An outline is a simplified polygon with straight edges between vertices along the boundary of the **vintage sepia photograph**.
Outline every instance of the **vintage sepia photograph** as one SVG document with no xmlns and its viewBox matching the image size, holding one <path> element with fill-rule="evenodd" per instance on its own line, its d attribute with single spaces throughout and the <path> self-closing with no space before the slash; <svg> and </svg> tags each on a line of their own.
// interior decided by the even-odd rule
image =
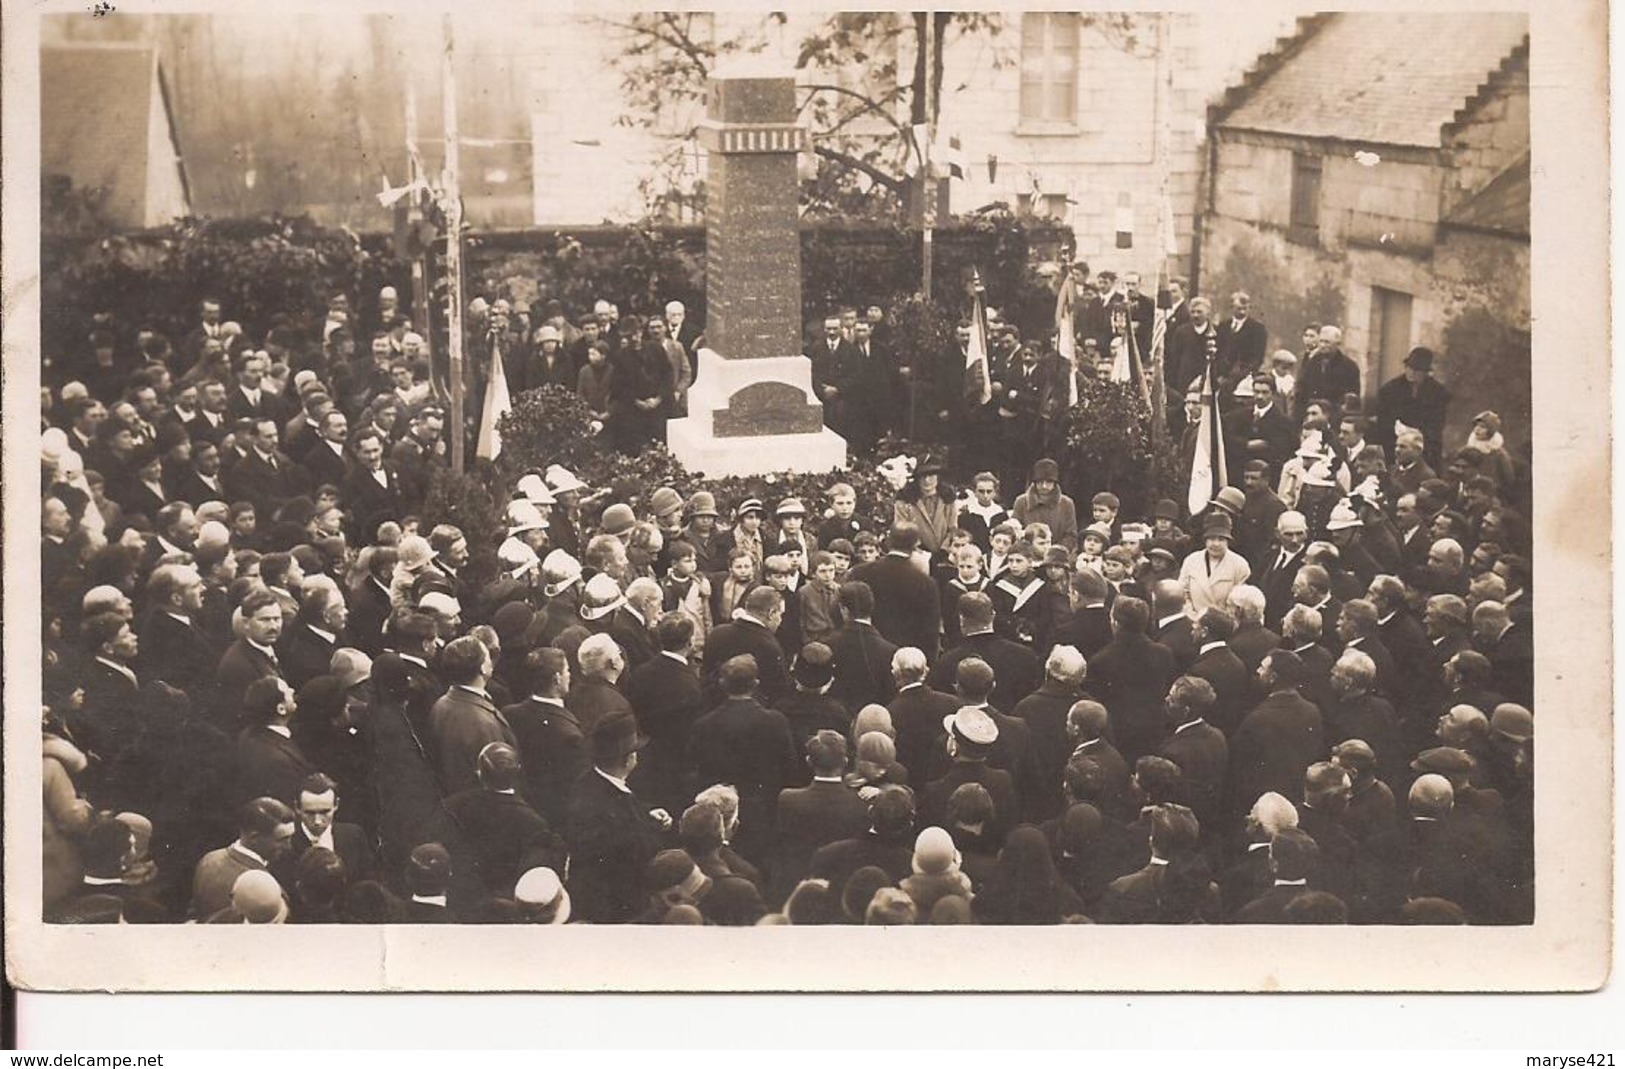
<svg viewBox="0 0 1625 1069">
<path fill-rule="evenodd" d="M 1220 4 L 1149 10 L 646 10 L 609 6 L 226 8 L 46 5 L 7 13 L 5 274 L 6 962 L 11 983 L 32 989 L 1173 990 L 1592 989 L 1611 968 L 1613 833 L 1605 8 L 1572 0 L 1549 8 Z M 1505 962 L 1505 972 L 1443 976 L 1426 962 L 1443 953 Z M 797 953 L 852 947 L 810 969 Z"/>
</svg>

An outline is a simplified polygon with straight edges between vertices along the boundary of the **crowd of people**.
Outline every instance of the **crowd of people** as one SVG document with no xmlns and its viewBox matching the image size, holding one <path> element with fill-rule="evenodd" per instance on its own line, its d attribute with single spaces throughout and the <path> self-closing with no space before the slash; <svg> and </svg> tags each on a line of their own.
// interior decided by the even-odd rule
<svg viewBox="0 0 1625 1069">
<path fill-rule="evenodd" d="M 830 417 L 861 451 L 898 426 L 905 393 L 964 430 L 970 476 L 958 490 L 942 457 L 914 456 L 887 524 L 873 524 L 846 483 L 819 499 L 733 499 L 661 486 L 625 498 L 554 463 L 520 473 L 510 491 L 495 580 L 472 583 L 459 517 L 421 515 L 432 470 L 447 463 L 447 424 L 426 348 L 386 291 L 366 318 L 335 297 L 316 341 L 278 324 L 254 340 L 210 299 L 182 340 L 99 322 L 84 358 L 54 359 L 41 400 L 45 918 L 68 923 L 669 923 L 673 924 L 1526 923 L 1533 918 L 1533 629 L 1527 463 L 1512 459 L 1496 412 L 1479 413 L 1465 441 L 1444 442 L 1448 398 L 1426 349 L 1412 351 L 1404 374 L 1367 395 L 1335 325 L 1306 327 L 1303 354 L 1273 353 L 1244 293 L 1222 322 L 1175 280 L 1164 308 L 1170 414 L 1189 445 L 1203 402 L 1185 395 L 1210 367 L 1221 393 L 1231 484 L 1196 509 L 1165 499 L 1132 516 L 1108 490 L 1074 502 L 1047 438 L 1067 375 L 1111 374 L 1112 353 L 1150 305 L 1135 279 L 1097 279 L 1077 318 L 1076 360 L 990 316 L 992 397 L 965 401 L 963 349 L 930 370 L 897 365 L 878 308 L 833 315 L 807 346 Z M 604 448 L 636 449 L 683 407 L 699 331 L 678 306 L 623 318 L 606 302 L 573 323 L 556 302 L 520 312 L 501 300 L 475 303 L 473 332 L 500 352 L 515 390 L 551 383 L 577 389 L 603 427 Z"/>
</svg>

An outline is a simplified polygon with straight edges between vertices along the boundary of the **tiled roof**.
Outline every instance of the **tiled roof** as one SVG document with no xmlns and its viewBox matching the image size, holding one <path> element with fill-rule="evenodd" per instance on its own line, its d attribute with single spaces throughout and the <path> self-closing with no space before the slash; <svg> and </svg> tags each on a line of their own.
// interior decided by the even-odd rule
<svg viewBox="0 0 1625 1069">
<path fill-rule="evenodd" d="M 1289 58 L 1256 84 L 1221 120 L 1221 126 L 1358 142 L 1427 147 L 1439 147 L 1442 129 L 1528 36 L 1528 17 L 1522 13 L 1408 12 L 1345 12 L 1310 24 Z"/>
<path fill-rule="evenodd" d="M 1444 221 L 1445 225 L 1502 232 L 1527 238 L 1530 234 L 1530 201 L 1531 195 L 1530 156 L 1526 152 L 1522 157 L 1450 213 Z"/>
</svg>

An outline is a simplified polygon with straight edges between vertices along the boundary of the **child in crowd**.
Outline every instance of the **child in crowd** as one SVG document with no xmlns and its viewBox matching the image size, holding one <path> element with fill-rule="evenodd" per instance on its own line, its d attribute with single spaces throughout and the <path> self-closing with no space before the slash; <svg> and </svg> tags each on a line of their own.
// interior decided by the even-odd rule
<svg viewBox="0 0 1625 1069">
<path fill-rule="evenodd" d="M 826 641 L 840 627 L 841 621 L 839 606 L 839 583 L 835 557 L 830 553 L 820 549 L 811 556 L 812 578 L 803 584 L 797 594 L 804 643 Z"/>
</svg>

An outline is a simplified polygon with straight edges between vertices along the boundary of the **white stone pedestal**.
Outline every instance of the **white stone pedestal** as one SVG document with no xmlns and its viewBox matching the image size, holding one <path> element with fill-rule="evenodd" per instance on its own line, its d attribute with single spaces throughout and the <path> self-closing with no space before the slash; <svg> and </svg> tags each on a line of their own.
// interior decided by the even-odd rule
<svg viewBox="0 0 1625 1069">
<path fill-rule="evenodd" d="M 667 447 L 687 469 L 712 477 L 743 476 L 782 471 L 823 472 L 847 466 L 846 441 L 826 426 L 814 431 L 771 432 L 773 412 L 770 408 L 755 414 L 769 432 L 718 436 L 717 423 L 728 424 L 730 403 L 741 389 L 763 383 L 790 385 L 804 395 L 803 405 L 822 406 L 812 392 L 811 363 L 805 356 L 771 357 L 729 361 L 709 348 L 699 350 L 695 381 L 688 392 L 688 417 L 667 422 Z M 738 404 L 731 415 L 740 415 Z"/>
</svg>

